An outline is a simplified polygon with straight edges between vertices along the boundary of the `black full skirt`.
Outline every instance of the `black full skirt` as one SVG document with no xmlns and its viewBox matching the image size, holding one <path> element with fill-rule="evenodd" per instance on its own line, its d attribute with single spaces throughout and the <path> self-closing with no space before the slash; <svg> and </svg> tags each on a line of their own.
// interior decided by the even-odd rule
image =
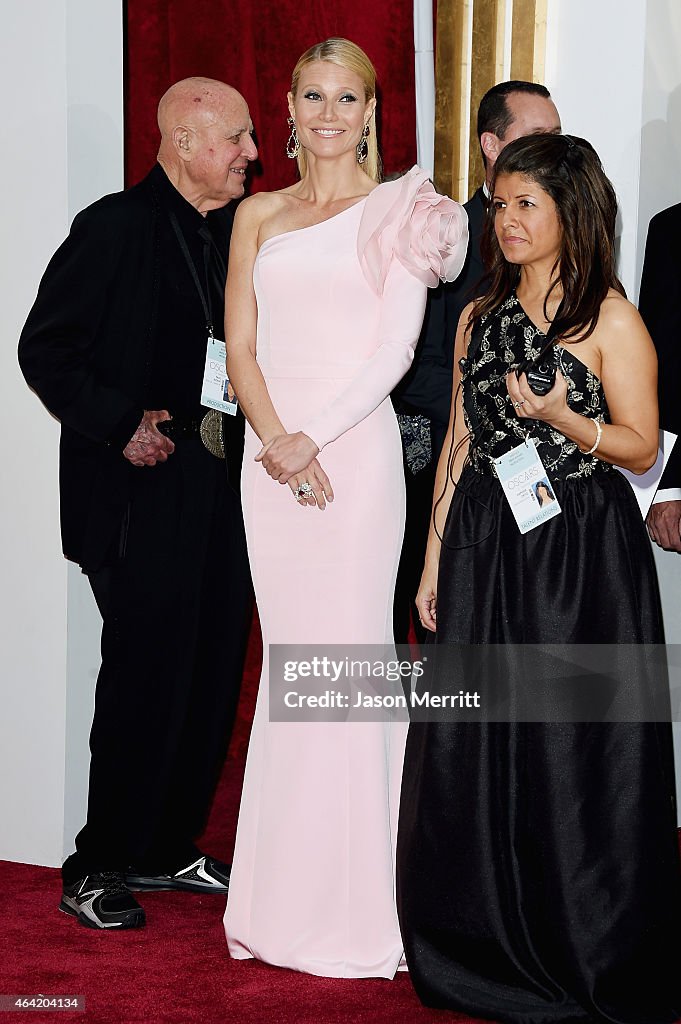
<svg viewBox="0 0 681 1024">
<path fill-rule="evenodd" d="M 666 722 L 429 722 L 412 722 L 407 743 L 397 851 L 398 907 L 410 974 L 420 999 L 428 1006 L 447 1008 L 510 1024 L 586 1021 L 626 1024 L 669 1024 L 681 1015 L 679 944 L 675 935 L 681 923 L 681 881 L 676 829 L 671 728 Z M 563 514 L 521 537 L 496 478 L 466 469 L 451 504 L 439 565 L 437 644 L 662 644 L 663 640 L 658 588 L 649 543 L 631 487 L 616 470 L 587 478 L 554 482 Z M 428 685 L 450 692 L 466 680 L 434 679 Z"/>
</svg>

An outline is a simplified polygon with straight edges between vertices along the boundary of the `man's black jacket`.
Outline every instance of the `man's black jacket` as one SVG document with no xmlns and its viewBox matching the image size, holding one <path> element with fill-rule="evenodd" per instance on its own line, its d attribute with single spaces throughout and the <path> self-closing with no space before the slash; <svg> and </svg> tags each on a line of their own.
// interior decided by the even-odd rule
<svg viewBox="0 0 681 1024">
<path fill-rule="evenodd" d="M 681 231 L 681 203 L 658 213 L 651 221 L 649 226 L 639 299 L 639 310 L 656 347 L 658 359 L 658 390 L 660 409 L 660 424 L 663 428 L 680 436 L 673 449 L 659 485 L 660 489 L 681 487 L 681 249 L 678 244 Z"/>
<path fill-rule="evenodd" d="M 99 568 L 115 542 L 127 508 L 130 472 L 134 472 L 121 453 L 142 418 L 150 375 L 163 339 L 158 336 L 157 323 L 168 319 L 158 310 L 163 260 L 161 237 L 173 195 L 183 204 L 158 164 L 143 181 L 128 190 L 104 197 L 76 216 L 69 235 L 50 261 L 20 339 L 19 360 L 25 378 L 62 426 L 60 448 L 60 483 L 62 539 L 64 554 L 88 570 Z M 208 216 L 218 217 L 226 255 L 232 214 L 222 209 Z M 197 328 L 205 351 L 205 326 L 198 295 L 190 300 L 197 303 Z"/>
<path fill-rule="evenodd" d="M 452 394 L 454 342 L 459 319 L 463 308 L 479 294 L 479 288 L 484 272 L 480 249 L 487 204 L 482 187 L 464 205 L 469 217 L 469 241 L 467 254 L 463 269 L 456 281 L 450 284 L 440 284 L 429 296 L 424 323 L 412 368 L 395 392 L 396 402 L 408 411 L 421 413 L 431 418 L 434 436 L 441 440 L 448 424 Z"/>
</svg>

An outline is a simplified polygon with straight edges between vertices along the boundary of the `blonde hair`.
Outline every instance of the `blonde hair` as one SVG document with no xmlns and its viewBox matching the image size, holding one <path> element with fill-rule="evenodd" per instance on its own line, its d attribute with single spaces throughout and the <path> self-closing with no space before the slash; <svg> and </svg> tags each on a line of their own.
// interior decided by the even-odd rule
<svg viewBox="0 0 681 1024">
<path fill-rule="evenodd" d="M 303 53 L 296 64 L 292 75 L 291 92 L 295 98 L 301 74 L 305 67 L 316 61 L 328 61 L 358 75 L 362 80 L 364 87 L 365 103 L 376 97 L 376 69 L 364 51 L 358 46 L 345 38 L 333 37 L 313 46 Z M 377 182 L 381 182 L 382 168 L 377 142 L 375 110 L 369 121 L 370 132 L 367 138 L 367 158 L 361 167 L 371 179 Z M 301 179 L 308 169 L 306 151 L 301 147 L 297 156 L 297 162 Z"/>
</svg>

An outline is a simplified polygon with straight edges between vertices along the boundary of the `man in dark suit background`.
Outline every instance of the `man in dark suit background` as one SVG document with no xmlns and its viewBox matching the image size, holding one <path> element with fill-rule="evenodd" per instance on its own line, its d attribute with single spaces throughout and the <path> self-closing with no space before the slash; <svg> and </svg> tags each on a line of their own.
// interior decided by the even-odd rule
<svg viewBox="0 0 681 1024">
<path fill-rule="evenodd" d="M 423 566 L 432 505 L 435 472 L 449 421 L 452 391 L 454 341 L 461 313 L 467 304 L 481 293 L 485 272 L 481 252 L 481 240 L 490 197 L 489 190 L 496 159 L 505 146 L 517 138 L 532 134 L 561 132 L 560 117 L 547 89 L 541 84 L 515 80 L 496 84 L 483 97 L 478 109 L 477 132 L 485 168 L 485 181 L 464 205 L 469 217 L 469 247 L 463 270 L 455 282 L 441 285 L 429 295 L 424 324 L 412 367 L 393 395 L 403 436 L 407 493 L 407 512 L 404 541 L 396 585 L 394 626 L 396 642 L 406 642 L 411 608 L 418 639 L 423 642 L 426 632 L 419 626 L 414 602 Z M 426 455 L 429 447 L 432 453 L 429 462 Z"/>
<path fill-rule="evenodd" d="M 671 452 L 654 501 L 647 518 L 648 529 L 652 540 L 665 550 L 681 552 L 681 253 L 677 242 L 681 233 L 681 203 L 656 214 L 649 225 L 639 299 L 639 310 L 656 347 L 658 359 L 658 391 L 661 427 L 680 436 Z"/>
<path fill-rule="evenodd" d="M 243 195 L 247 165 L 257 156 L 247 104 L 233 88 L 210 79 L 194 78 L 175 84 L 159 104 L 160 147 L 156 167 L 135 187 L 99 200 L 76 217 L 68 237 L 51 260 L 21 336 L 19 358 L 26 380 L 61 423 L 60 460 L 61 525 L 64 553 L 86 571 L 103 619 L 102 660 L 95 696 L 87 822 L 76 839 L 76 852 L 64 861 L 61 909 L 93 928 L 134 928 L 145 924 L 145 914 L 130 889 L 172 889 L 226 893 L 230 868 L 199 850 L 193 841 L 203 828 L 235 715 L 251 606 L 250 581 L 237 481 L 243 442 L 243 417 L 223 417 L 224 452 L 205 433 L 208 426 L 220 428 L 220 413 L 205 422 L 201 396 L 209 333 L 223 338 L 225 275 L 232 216 L 226 206 Z"/>
</svg>

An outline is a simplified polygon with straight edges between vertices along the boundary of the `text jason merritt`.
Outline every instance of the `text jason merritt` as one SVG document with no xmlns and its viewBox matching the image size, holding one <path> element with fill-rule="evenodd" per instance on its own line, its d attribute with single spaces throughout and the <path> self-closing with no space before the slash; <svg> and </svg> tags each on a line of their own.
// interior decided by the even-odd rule
<svg viewBox="0 0 681 1024">
<path fill-rule="evenodd" d="M 404 694 L 394 695 L 367 694 L 360 691 L 350 695 L 339 690 L 328 690 L 315 694 L 303 694 L 296 691 L 287 691 L 284 696 L 285 707 L 293 708 L 406 708 L 408 704 L 407 698 Z M 421 693 L 413 692 L 409 695 L 409 704 L 413 708 L 421 707 L 444 708 L 480 708 L 480 697 L 479 692 L 461 691 L 456 694 L 432 694 L 427 691 Z"/>
</svg>

